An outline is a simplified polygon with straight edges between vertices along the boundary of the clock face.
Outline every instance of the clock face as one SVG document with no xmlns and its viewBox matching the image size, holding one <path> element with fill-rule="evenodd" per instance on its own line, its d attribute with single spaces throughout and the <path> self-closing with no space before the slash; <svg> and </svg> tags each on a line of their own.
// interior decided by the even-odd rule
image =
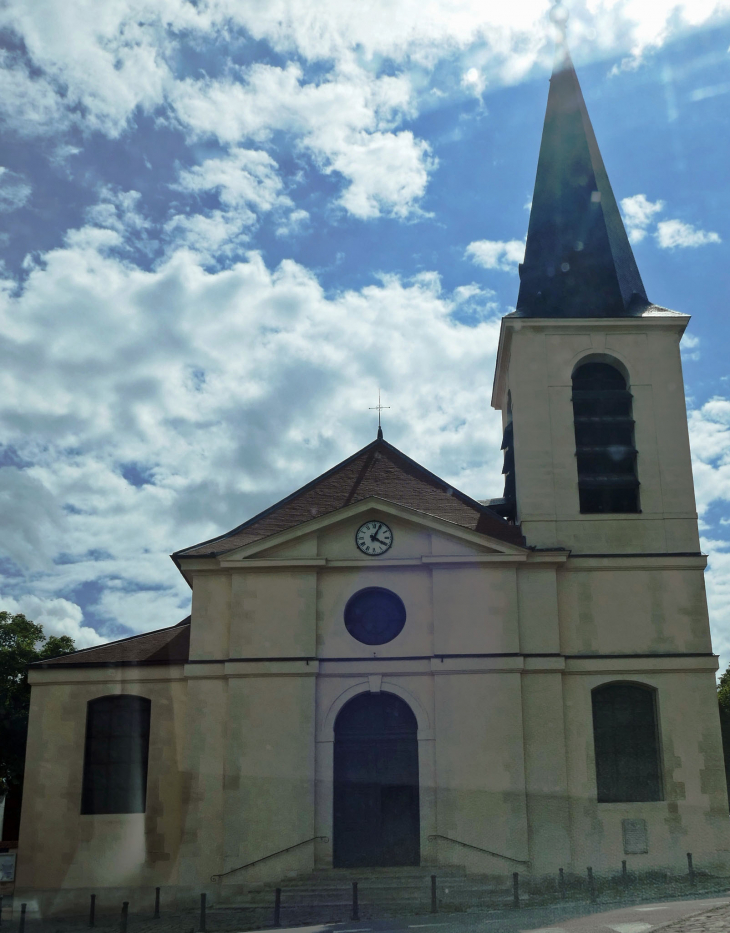
<svg viewBox="0 0 730 933">
<path fill-rule="evenodd" d="M 393 540 L 393 535 L 391 530 L 385 523 L 378 521 L 369 521 L 360 526 L 356 533 L 356 543 L 358 548 L 364 553 L 368 555 L 375 556 L 382 554 L 391 547 Z"/>
</svg>

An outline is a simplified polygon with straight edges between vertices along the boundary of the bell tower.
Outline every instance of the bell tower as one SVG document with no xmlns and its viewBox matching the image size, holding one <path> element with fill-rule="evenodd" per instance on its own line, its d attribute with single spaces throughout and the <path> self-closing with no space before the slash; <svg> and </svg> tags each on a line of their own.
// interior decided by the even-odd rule
<svg viewBox="0 0 730 933">
<path fill-rule="evenodd" d="M 577 553 L 697 554 L 699 543 L 679 343 L 690 318 L 649 302 L 613 193 L 570 56 L 563 40 L 559 44 L 549 92 L 516 311 L 503 317 L 491 405 L 503 413 L 506 484 L 499 509 L 520 522 L 528 544 L 539 547 L 566 547 Z"/>
</svg>

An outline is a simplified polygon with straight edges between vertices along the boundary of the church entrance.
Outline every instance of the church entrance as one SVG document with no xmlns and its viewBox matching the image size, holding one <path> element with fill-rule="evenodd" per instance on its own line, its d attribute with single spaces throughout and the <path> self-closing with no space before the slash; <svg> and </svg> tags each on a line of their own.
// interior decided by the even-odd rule
<svg viewBox="0 0 730 933">
<path fill-rule="evenodd" d="M 335 867 L 392 866 L 418 865 L 420 861 L 420 833 L 417 722 L 409 706 L 395 695 L 383 692 L 360 694 L 347 703 L 340 712 L 335 723 L 334 767 L 333 858 Z"/>
</svg>

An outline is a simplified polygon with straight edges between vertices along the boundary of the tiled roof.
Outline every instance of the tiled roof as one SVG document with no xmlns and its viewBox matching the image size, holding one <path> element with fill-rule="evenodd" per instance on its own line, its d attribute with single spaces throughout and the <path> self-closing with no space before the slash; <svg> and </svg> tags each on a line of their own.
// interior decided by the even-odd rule
<svg viewBox="0 0 730 933">
<path fill-rule="evenodd" d="M 46 668 L 113 665 L 120 664 L 154 664 L 167 665 L 187 662 L 189 655 L 190 627 L 190 616 L 176 625 L 163 629 L 90 648 L 84 649 L 53 659 L 32 664 L 30 668 Z"/>
<path fill-rule="evenodd" d="M 278 503 L 229 532 L 211 540 L 179 551 L 172 555 L 174 560 L 187 557 L 219 555 L 273 535 L 373 496 L 419 511 L 514 545 L 525 546 L 520 528 L 506 521 L 486 506 L 460 492 L 406 456 L 384 440 L 378 439 L 357 453 Z"/>
</svg>

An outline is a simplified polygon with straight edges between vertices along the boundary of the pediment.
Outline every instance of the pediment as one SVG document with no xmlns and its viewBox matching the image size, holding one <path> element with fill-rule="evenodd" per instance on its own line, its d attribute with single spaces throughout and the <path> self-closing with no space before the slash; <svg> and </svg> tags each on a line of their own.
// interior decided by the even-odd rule
<svg viewBox="0 0 730 933">
<path fill-rule="evenodd" d="M 372 495 L 348 506 L 219 556 L 220 564 L 229 566 L 248 561 L 280 561 L 329 563 L 343 561 L 361 561 L 365 564 L 418 560 L 438 557 L 448 559 L 511 556 L 526 554 L 526 549 L 417 510 L 398 505 Z M 384 555 L 376 556 L 360 553 L 355 544 L 355 532 L 361 524 L 372 519 L 386 522 L 393 531 L 393 545 Z"/>
</svg>

